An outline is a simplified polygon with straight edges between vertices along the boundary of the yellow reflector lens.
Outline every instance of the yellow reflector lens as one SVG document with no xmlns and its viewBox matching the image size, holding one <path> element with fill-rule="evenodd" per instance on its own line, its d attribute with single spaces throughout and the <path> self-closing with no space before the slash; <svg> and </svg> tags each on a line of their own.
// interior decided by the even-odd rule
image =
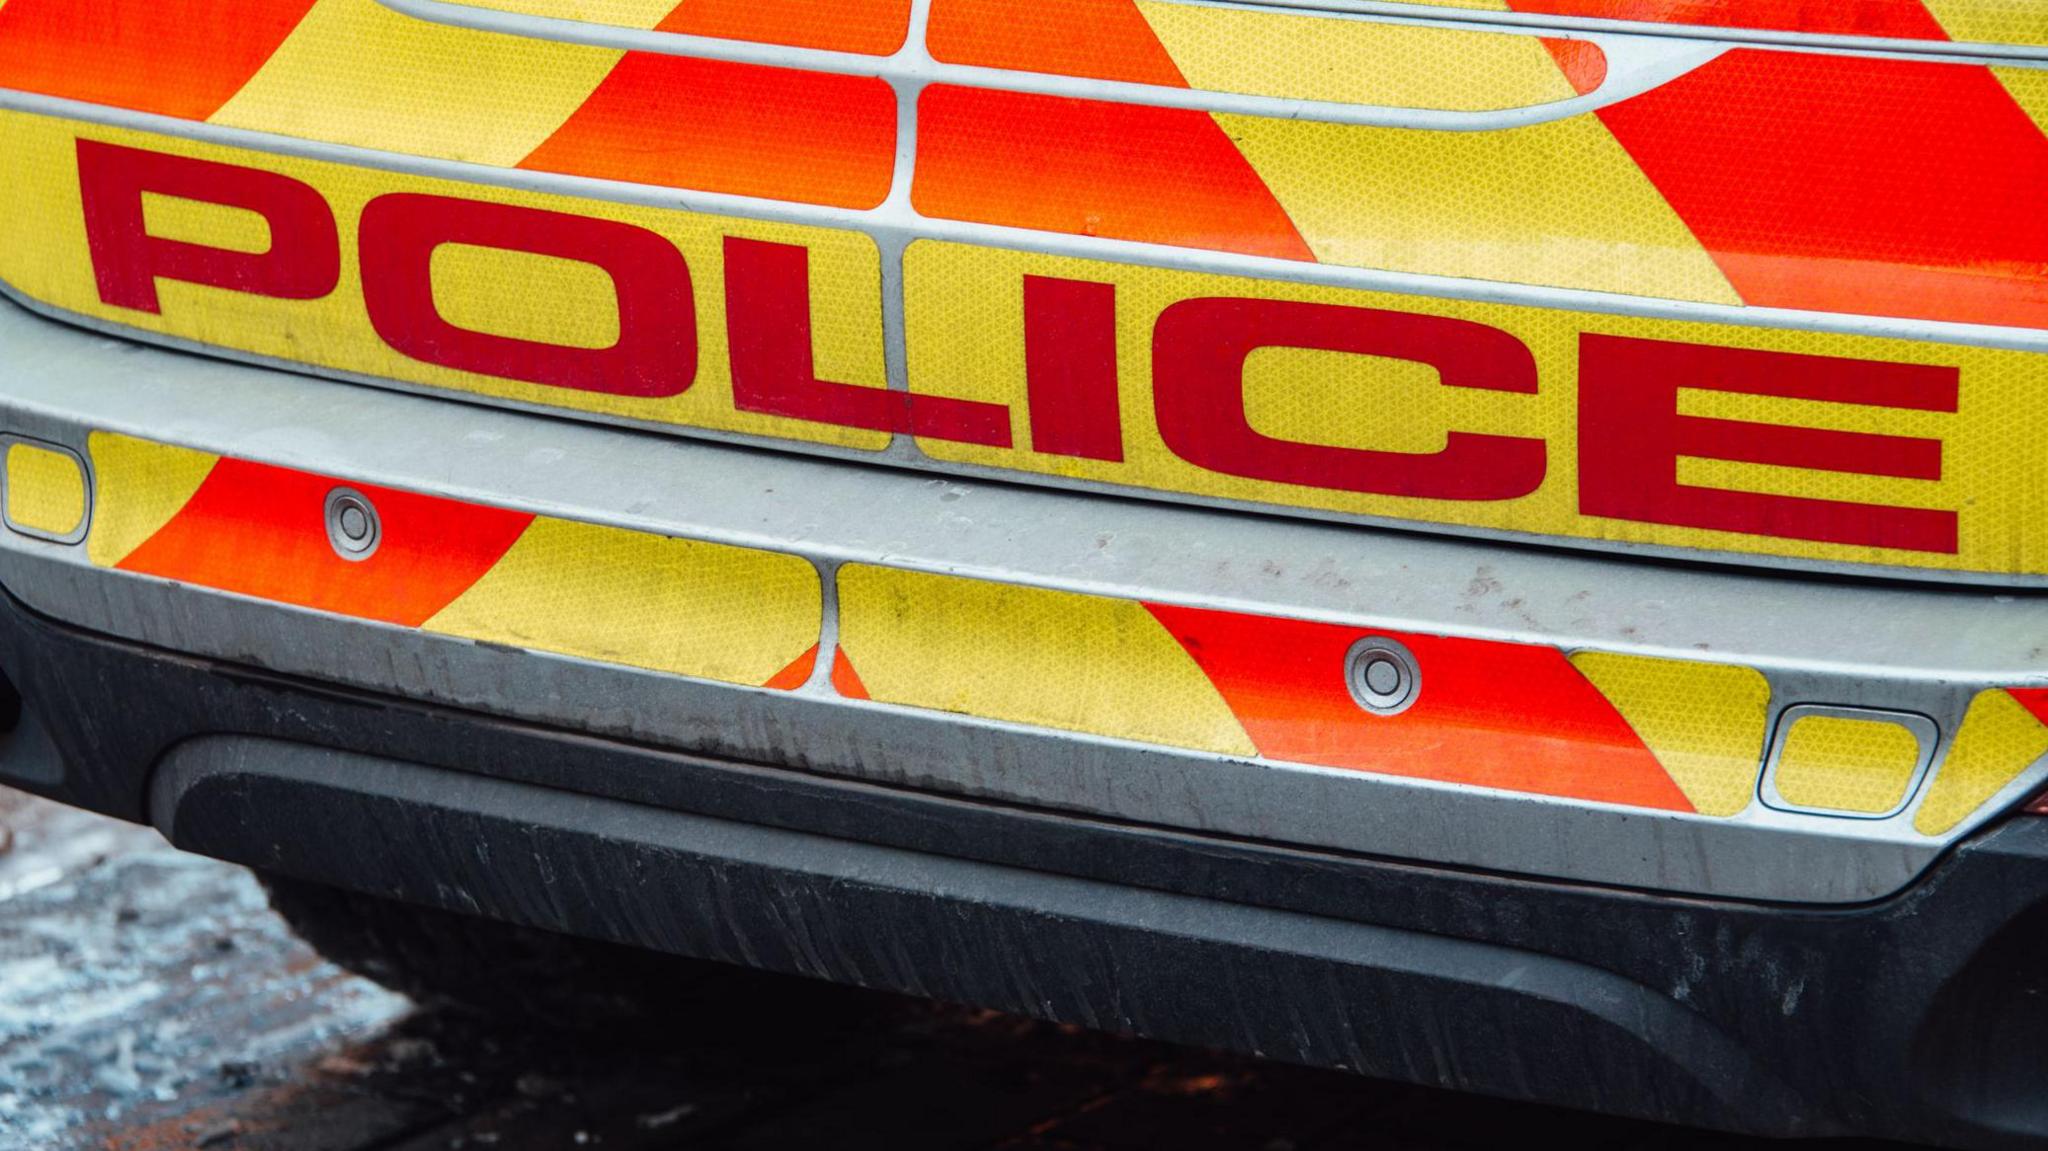
<svg viewBox="0 0 2048 1151">
<path fill-rule="evenodd" d="M 13 441 L 5 446 L 5 517 L 9 526 L 24 533 L 62 539 L 76 535 L 85 524 L 87 497 L 84 470 L 77 458 L 68 452 Z"/>
<path fill-rule="evenodd" d="M 1920 738 L 1909 728 L 1893 722 L 1828 715 L 1802 715 L 1794 719 L 1783 740 L 1776 767 L 1775 784 L 1779 797 L 1792 806 L 1860 814 L 1881 814 L 1897 808 L 1905 799 L 1920 759 Z"/>
</svg>

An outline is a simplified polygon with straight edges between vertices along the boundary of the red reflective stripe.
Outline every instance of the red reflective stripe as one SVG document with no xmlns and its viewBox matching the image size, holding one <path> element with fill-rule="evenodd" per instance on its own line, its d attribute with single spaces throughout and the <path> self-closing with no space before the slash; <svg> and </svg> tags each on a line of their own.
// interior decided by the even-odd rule
<svg viewBox="0 0 2048 1151">
<path fill-rule="evenodd" d="M 926 43 L 934 58 L 947 62 L 1130 82 L 1185 87 L 1185 79 L 1133 0 L 933 0 Z"/>
<path fill-rule="evenodd" d="M 1827 34 L 1942 40 L 1949 37 L 1918 0 L 1509 0 L 1517 11 L 1550 15 Z"/>
<path fill-rule="evenodd" d="M 851 699 L 866 700 L 871 698 L 868 692 L 845 652 L 841 650 L 834 653 L 834 660 L 830 674 L 830 680 L 835 690 L 840 696 Z"/>
<path fill-rule="evenodd" d="M 1600 110 L 1602 120 L 1715 260 L 1743 300 L 1751 305 L 2048 328 L 2048 213 L 2038 210 L 2048 179 L 2048 139 L 1984 66 L 1737 49 L 1676 80 Z"/>
<path fill-rule="evenodd" d="M 2007 688 L 2007 693 L 2044 725 L 2048 725 L 2048 688 Z"/>
<path fill-rule="evenodd" d="M 1208 112 L 936 85 L 920 97 L 917 170 L 912 199 L 919 212 L 940 218 L 1308 261 L 1315 256 L 1264 182 Z"/>
<path fill-rule="evenodd" d="M 1213 117 L 1205 112 L 933 85 L 920 96 L 917 167 L 912 202 L 926 215 L 999 225 L 1312 261 L 1316 258 L 1272 193 Z M 1177 87 L 1187 82 L 1132 0 L 935 0 L 927 38 L 932 55 L 944 61 Z"/>
<path fill-rule="evenodd" d="M 1146 605 L 1208 675 L 1263 756 L 1281 760 L 1668 810 L 1693 811 L 1693 806 L 1610 702 L 1556 648 L 1387 632 L 1369 633 L 1354 627 L 1153 604 Z M 1420 668 L 1420 693 L 1411 708 L 1394 716 L 1371 715 L 1354 702 L 1345 683 L 1344 660 L 1351 645 L 1368 634 L 1384 635 L 1409 647 Z"/>
<path fill-rule="evenodd" d="M 0 7 L 0 86 L 82 101 L 195 120 L 206 120 L 259 70 L 302 19 L 314 0 L 10 0 Z"/>
<path fill-rule="evenodd" d="M 367 560 L 344 561 L 330 545 L 325 526 L 325 496 L 343 481 L 295 470 L 223 458 L 176 516 L 119 563 L 121 569 L 319 610 L 414 627 L 421 625 L 482 577 L 509 549 L 532 520 L 532 515 L 366 485 L 348 484 L 372 502 L 382 524 L 379 546 Z"/>
<path fill-rule="evenodd" d="M 905 41 L 910 11 L 910 0 L 836 0 L 824 5 L 812 0 L 684 0 L 655 27 L 659 31 L 884 56 L 896 51 Z"/>
<path fill-rule="evenodd" d="M 878 206 L 888 193 L 895 166 L 896 106 L 893 90 L 881 79 L 629 51 L 591 95 L 552 136 L 519 163 L 522 168 L 655 185 L 860 209 Z"/>
<path fill-rule="evenodd" d="M 814 644 L 802 654 L 765 682 L 762 686 L 773 690 L 793 690 L 807 683 L 814 669 L 819 648 L 818 644 Z"/>
</svg>

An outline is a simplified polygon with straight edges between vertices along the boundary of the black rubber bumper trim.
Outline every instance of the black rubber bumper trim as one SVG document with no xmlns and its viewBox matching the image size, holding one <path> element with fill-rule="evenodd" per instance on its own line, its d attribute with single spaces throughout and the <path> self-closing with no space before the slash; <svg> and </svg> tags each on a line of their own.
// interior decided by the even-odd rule
<svg viewBox="0 0 2048 1151">
<path fill-rule="evenodd" d="M 241 737 L 208 737 L 179 746 L 159 769 L 154 795 L 158 824 L 179 847 L 304 878 L 344 881 L 361 891 L 690 955 L 1129 1032 L 1564 1104 L 1740 1123 L 1746 1112 L 1793 1117 L 1806 1110 L 1712 1023 L 1638 984 L 1575 962 L 1464 940 L 828 838 L 316 748 Z"/>
<path fill-rule="evenodd" d="M 309 878 L 622 941 L 1452 1087 L 1682 1122 L 1784 1134 L 1850 1131 L 1970 1146 L 2036 1146 L 2048 1123 L 2048 820 L 2012 820 L 1960 847 L 1905 894 L 1858 908 L 1775 907 L 1667 897 L 1275 848 L 928 795 L 650 749 L 298 681 L 95 636 L 41 618 L 0 596 L 0 666 L 24 697 L 24 723 L 0 745 L 0 779 L 89 808 L 164 825 L 181 845 Z"/>
</svg>

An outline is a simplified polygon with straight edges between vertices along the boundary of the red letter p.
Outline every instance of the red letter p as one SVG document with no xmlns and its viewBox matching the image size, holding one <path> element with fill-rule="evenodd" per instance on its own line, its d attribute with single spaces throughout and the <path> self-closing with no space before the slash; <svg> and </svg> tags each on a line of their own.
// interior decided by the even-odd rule
<svg viewBox="0 0 2048 1151">
<path fill-rule="evenodd" d="M 264 170 L 78 139 L 76 149 L 84 223 L 100 297 L 106 304 L 159 314 L 156 279 L 164 278 L 282 299 L 317 299 L 334 290 L 339 277 L 339 247 L 333 215 L 318 191 L 303 182 Z M 148 235 L 142 197 L 144 192 L 244 209 L 264 217 L 272 239 L 268 251 L 252 253 Z"/>
</svg>

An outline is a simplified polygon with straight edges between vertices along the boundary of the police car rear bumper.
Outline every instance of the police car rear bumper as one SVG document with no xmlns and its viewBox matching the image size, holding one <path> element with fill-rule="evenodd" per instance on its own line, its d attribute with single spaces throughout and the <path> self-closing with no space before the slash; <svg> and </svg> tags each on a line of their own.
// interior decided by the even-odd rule
<svg viewBox="0 0 2048 1151">
<path fill-rule="evenodd" d="M 2048 1067 L 2039 954 L 2048 934 L 2048 819 L 2013 817 L 1970 837 L 1899 895 L 1854 907 L 1815 908 L 1674 897 L 1288 848 L 694 756 L 352 690 L 82 632 L 0 597 L 0 658 L 27 700 L 24 717 L 0 743 L 0 780 L 153 823 L 182 849 L 389 897 L 652 948 L 1453 1089 L 1768 1135 L 1874 1134 L 1968 1147 L 2029 1146 L 2048 1130 L 2039 1084 Z"/>
</svg>

